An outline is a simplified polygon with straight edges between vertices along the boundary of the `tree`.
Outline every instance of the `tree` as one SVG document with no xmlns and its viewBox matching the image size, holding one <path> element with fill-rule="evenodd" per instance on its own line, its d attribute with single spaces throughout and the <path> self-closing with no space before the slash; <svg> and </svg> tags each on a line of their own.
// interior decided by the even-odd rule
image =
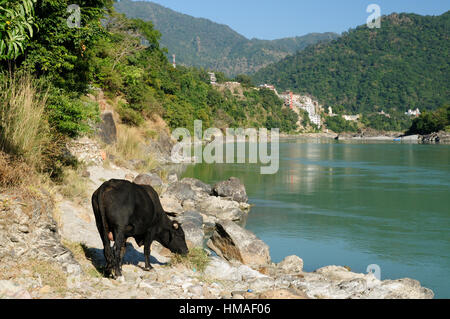
<svg viewBox="0 0 450 319">
<path fill-rule="evenodd" d="M 246 88 L 254 86 L 252 80 L 253 79 L 249 76 L 244 74 L 241 74 L 236 76 L 235 81 L 241 83 L 242 87 L 248 87 Z"/>
<path fill-rule="evenodd" d="M 18 56 L 24 52 L 27 43 L 33 35 L 33 29 L 35 20 L 34 13 L 34 5 L 37 0 L 0 0 L 0 60 L 15 60 Z"/>
<path fill-rule="evenodd" d="M 35 24 L 38 30 L 28 44 L 25 55 L 22 59 L 18 59 L 17 63 L 30 71 L 37 76 L 44 75 L 50 79 L 55 86 L 70 90 L 84 92 L 92 76 L 90 68 L 91 64 L 92 52 L 97 41 L 106 34 L 100 20 L 105 16 L 108 7 L 112 5 L 112 0 L 77 0 L 81 13 L 81 28 L 71 26 L 66 22 L 70 15 L 67 11 L 69 5 L 74 2 L 70 0 L 39 0 L 35 6 Z"/>
<path fill-rule="evenodd" d="M 432 133 L 447 129 L 450 124 L 450 104 L 435 111 L 426 111 L 421 114 L 418 118 L 414 119 L 410 129 L 409 128 L 408 134 L 419 134 L 423 135 Z"/>
</svg>

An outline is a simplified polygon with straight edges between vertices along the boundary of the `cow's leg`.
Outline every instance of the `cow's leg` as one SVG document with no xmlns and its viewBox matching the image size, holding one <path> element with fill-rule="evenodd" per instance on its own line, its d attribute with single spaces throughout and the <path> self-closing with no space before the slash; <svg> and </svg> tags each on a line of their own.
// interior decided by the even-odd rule
<svg viewBox="0 0 450 319">
<path fill-rule="evenodd" d="M 122 257 L 121 251 L 122 251 L 125 242 L 125 238 L 124 233 L 121 229 L 117 229 L 114 233 L 115 242 L 114 249 L 114 262 L 114 268 L 115 276 L 117 277 L 121 277 L 122 275 L 121 271 Z"/>
<path fill-rule="evenodd" d="M 113 250 L 111 246 L 111 242 L 109 241 L 108 236 L 105 231 L 101 237 L 103 243 L 104 249 L 104 255 L 106 262 L 106 264 L 104 272 L 105 276 L 108 277 L 112 274 L 112 271 L 114 263 L 114 255 Z"/>
<path fill-rule="evenodd" d="M 146 271 L 150 271 L 153 268 L 150 263 L 150 259 L 151 245 L 153 241 L 153 234 L 150 230 L 145 236 L 144 243 L 144 248 L 145 262 L 145 266 L 144 270 Z"/>
<path fill-rule="evenodd" d="M 123 244 L 120 251 L 120 260 L 122 261 L 126 252 L 126 240 L 124 240 Z"/>
<path fill-rule="evenodd" d="M 98 203 L 97 192 L 96 190 L 92 198 L 92 204 L 96 222 L 96 225 L 100 235 L 104 248 L 104 255 L 106 262 L 104 273 L 107 278 L 111 275 L 113 262 L 114 261 L 113 250 L 112 251 L 109 235 L 103 225 L 102 220 L 101 214 Z"/>
</svg>

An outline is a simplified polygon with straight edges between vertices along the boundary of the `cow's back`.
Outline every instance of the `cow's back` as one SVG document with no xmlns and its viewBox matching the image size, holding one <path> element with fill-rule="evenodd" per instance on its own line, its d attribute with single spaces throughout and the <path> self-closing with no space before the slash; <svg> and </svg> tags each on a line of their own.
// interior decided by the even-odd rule
<svg viewBox="0 0 450 319">
<path fill-rule="evenodd" d="M 145 233 L 147 229 L 158 222 L 158 218 L 153 201 L 145 190 L 137 185 L 124 180 L 115 180 L 113 179 L 103 184 L 99 189 L 98 197 L 99 205 L 104 209 L 106 221 L 110 229 L 120 228 L 124 229 L 128 226 L 132 226 L 127 235 L 132 236 Z"/>
</svg>

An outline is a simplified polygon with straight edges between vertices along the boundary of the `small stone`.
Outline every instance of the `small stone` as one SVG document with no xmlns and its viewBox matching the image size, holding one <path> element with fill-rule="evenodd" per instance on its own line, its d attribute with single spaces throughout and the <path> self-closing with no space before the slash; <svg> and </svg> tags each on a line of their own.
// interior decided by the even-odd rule
<svg viewBox="0 0 450 319">
<path fill-rule="evenodd" d="M 82 174 L 81 172 L 81 176 L 85 178 L 89 178 L 90 176 L 90 172 L 86 170 L 83 170 Z"/>
<path fill-rule="evenodd" d="M 188 291 L 197 296 L 202 296 L 203 294 L 203 287 L 199 285 L 194 285 L 196 286 L 192 286 L 188 288 Z"/>
<path fill-rule="evenodd" d="M 23 233 L 29 233 L 29 229 L 28 226 L 24 225 L 22 225 L 18 227 L 18 230 Z"/>
</svg>

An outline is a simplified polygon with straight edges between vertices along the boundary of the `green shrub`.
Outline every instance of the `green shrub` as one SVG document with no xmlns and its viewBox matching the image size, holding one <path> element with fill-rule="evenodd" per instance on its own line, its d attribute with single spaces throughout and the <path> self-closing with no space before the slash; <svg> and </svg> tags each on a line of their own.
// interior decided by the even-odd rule
<svg viewBox="0 0 450 319">
<path fill-rule="evenodd" d="M 336 116 L 332 117 L 328 117 L 325 122 L 326 126 L 331 130 L 337 133 L 348 132 L 356 132 L 358 129 L 357 124 L 353 122 L 345 120 L 343 117 L 339 116 Z"/>
<path fill-rule="evenodd" d="M 57 132 L 61 133 L 70 137 L 75 137 L 83 133 L 88 133 L 91 129 L 89 125 L 90 123 L 99 121 L 99 109 L 97 103 L 88 101 L 82 101 L 79 96 L 75 95 L 72 96 L 60 89 L 53 88 L 48 98 L 47 107 L 50 125 L 55 128 Z"/>
<path fill-rule="evenodd" d="M 144 119 L 140 112 L 137 111 L 131 108 L 126 104 L 122 103 L 120 103 L 118 107 L 118 112 L 121 118 L 121 121 L 125 124 L 135 126 L 140 126 L 144 121 Z"/>
<path fill-rule="evenodd" d="M 444 130 L 446 130 L 446 128 L 450 123 L 450 105 L 440 108 L 435 111 L 426 111 L 421 114 L 418 118 L 414 119 L 410 129 L 409 128 L 408 134 L 419 134 L 423 135 Z"/>
</svg>

